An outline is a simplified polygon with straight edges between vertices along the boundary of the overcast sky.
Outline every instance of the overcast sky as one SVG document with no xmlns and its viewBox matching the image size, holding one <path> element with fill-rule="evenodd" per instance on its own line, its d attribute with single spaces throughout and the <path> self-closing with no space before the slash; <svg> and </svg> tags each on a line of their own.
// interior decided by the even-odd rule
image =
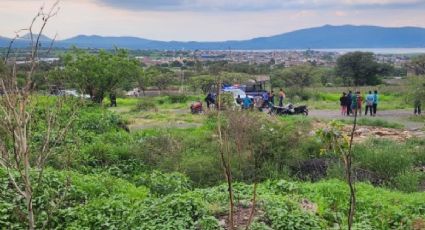
<svg viewBox="0 0 425 230">
<path fill-rule="evenodd" d="M 59 13 L 46 28 L 47 35 L 52 36 L 57 33 L 60 40 L 81 34 L 91 35 L 120 36 L 133 36 L 159 40 L 200 41 L 237 40 L 274 35 L 299 29 L 319 26 L 327 24 L 336 25 L 350 24 L 359 25 L 372 25 L 398 27 L 403 26 L 416 26 L 425 27 L 425 0 L 61 0 Z M 0 36 L 12 37 L 15 31 L 28 25 L 40 6 L 44 4 L 47 9 L 55 0 L 0 0 Z"/>
</svg>

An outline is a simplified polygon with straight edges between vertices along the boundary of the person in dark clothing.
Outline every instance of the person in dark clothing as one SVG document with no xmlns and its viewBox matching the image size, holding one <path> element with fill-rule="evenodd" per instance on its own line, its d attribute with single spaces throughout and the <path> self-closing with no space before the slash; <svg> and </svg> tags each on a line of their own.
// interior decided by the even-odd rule
<svg viewBox="0 0 425 230">
<path fill-rule="evenodd" d="M 270 103 L 274 105 L 274 100 L 275 94 L 274 96 L 274 92 L 273 89 L 270 93 L 269 99 Z"/>
<path fill-rule="evenodd" d="M 207 103 L 207 107 L 209 110 L 210 106 L 210 105 L 215 103 L 215 100 L 212 94 L 213 93 L 208 93 L 207 98 L 206 96 L 205 101 Z"/>
<path fill-rule="evenodd" d="M 353 113 L 352 108 L 352 100 L 353 94 L 352 96 L 352 91 L 349 91 L 348 95 L 347 96 L 347 116 L 348 116 Z"/>
<path fill-rule="evenodd" d="M 238 95 L 236 101 L 237 104 L 240 105 L 241 105 L 243 101 L 241 97 L 239 96 L 241 95 Z"/>
<path fill-rule="evenodd" d="M 110 96 L 110 107 L 117 107 L 116 96 L 114 93 L 111 93 Z"/>
<path fill-rule="evenodd" d="M 343 92 L 342 96 L 340 98 L 341 114 L 341 115 L 345 116 L 347 113 L 347 96 L 345 92 Z"/>
<path fill-rule="evenodd" d="M 414 114 L 417 115 L 421 115 L 421 103 L 420 99 L 415 99 L 414 104 Z"/>
</svg>

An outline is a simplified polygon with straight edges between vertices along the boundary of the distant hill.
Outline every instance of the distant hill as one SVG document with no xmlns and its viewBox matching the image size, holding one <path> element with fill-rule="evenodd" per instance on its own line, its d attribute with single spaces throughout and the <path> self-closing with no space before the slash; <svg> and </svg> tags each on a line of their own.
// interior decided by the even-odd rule
<svg viewBox="0 0 425 230">
<path fill-rule="evenodd" d="M 23 40 L 31 41 L 31 34 L 28 33 L 23 36 L 19 37 L 18 39 L 22 41 Z M 51 42 L 52 40 L 52 39 L 42 34 L 41 34 L 39 39 L 41 40 L 39 41 L 46 42 Z M 38 36 L 38 34 L 33 34 L 33 39 L 36 40 Z"/>
<path fill-rule="evenodd" d="M 325 26 L 300 30 L 273 36 L 256 38 L 248 40 L 236 41 L 210 42 L 184 42 L 172 41 L 168 42 L 151 40 L 133 37 L 114 37 L 90 36 L 82 35 L 68 39 L 55 42 L 55 46 L 65 48 L 76 46 L 82 48 L 102 48 L 107 49 L 117 47 L 131 49 L 151 49 L 174 50 L 185 49 L 192 50 L 197 49 L 212 50 L 239 49 L 243 50 L 266 49 L 321 49 L 344 48 L 425 48 L 425 28 L 413 27 L 404 27 L 392 28 L 373 26 L 357 26 L 349 25 L 337 26 L 325 25 Z M 0 46 L 4 46 L 3 38 L 0 37 Z M 45 42 L 50 40 L 46 37 L 43 37 Z"/>
</svg>

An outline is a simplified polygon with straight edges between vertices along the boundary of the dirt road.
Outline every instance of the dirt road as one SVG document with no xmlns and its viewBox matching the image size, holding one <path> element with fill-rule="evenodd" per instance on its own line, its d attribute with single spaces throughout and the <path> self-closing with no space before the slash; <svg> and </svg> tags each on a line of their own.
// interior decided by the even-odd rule
<svg viewBox="0 0 425 230">
<path fill-rule="evenodd" d="M 377 116 L 375 117 L 361 115 L 359 118 L 375 119 L 379 119 L 394 123 L 398 123 L 404 125 L 406 130 L 419 130 L 425 128 L 425 123 L 419 122 L 409 121 L 409 117 L 413 115 L 412 111 L 406 110 L 387 110 L 385 111 L 378 111 Z M 351 117 L 341 116 L 339 111 L 333 110 L 311 110 L 309 115 L 316 118 L 329 120 L 336 119 L 354 119 Z"/>
</svg>

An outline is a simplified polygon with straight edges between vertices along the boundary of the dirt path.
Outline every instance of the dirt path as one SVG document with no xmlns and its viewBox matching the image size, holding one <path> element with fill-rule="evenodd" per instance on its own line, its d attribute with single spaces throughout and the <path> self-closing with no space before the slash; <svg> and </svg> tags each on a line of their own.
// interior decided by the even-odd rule
<svg viewBox="0 0 425 230">
<path fill-rule="evenodd" d="M 398 123 L 404 125 L 405 129 L 410 130 L 420 130 L 425 127 L 425 123 L 410 121 L 408 117 L 412 116 L 412 111 L 406 110 L 386 110 L 384 111 L 378 111 L 377 115 L 376 117 L 364 116 L 364 114 L 358 118 L 376 119 L 377 120 L 379 119 L 394 123 Z M 341 116 L 339 111 L 335 110 L 311 110 L 309 116 L 316 118 L 329 120 L 336 119 L 354 119 L 351 117 Z"/>
</svg>

